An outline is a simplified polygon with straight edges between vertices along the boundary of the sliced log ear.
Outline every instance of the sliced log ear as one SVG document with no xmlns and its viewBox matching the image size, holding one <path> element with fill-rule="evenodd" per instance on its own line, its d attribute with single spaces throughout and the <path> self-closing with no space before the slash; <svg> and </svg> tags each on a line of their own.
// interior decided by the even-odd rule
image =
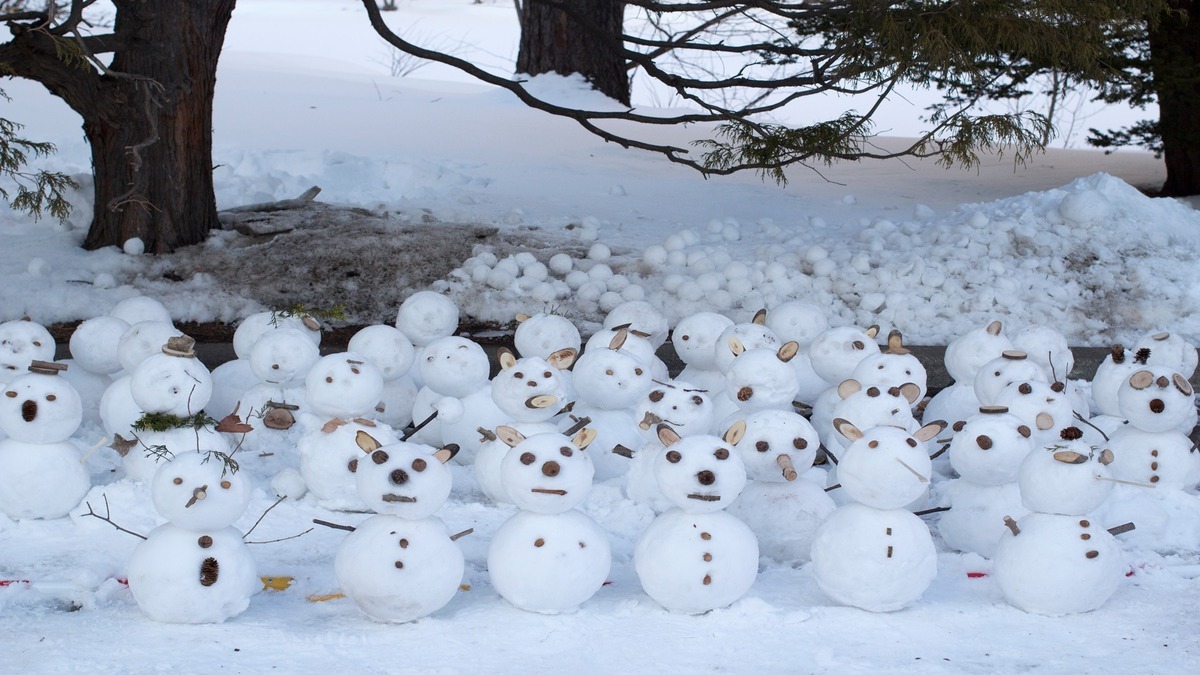
<svg viewBox="0 0 1200 675">
<path fill-rule="evenodd" d="M 755 313 L 752 319 L 752 324 L 762 325 L 766 326 L 767 311 L 764 307 Z"/>
<path fill-rule="evenodd" d="M 548 408 L 555 405 L 559 399 L 555 396 L 551 395 L 539 395 L 527 399 L 525 403 L 526 407 L 532 409 L 541 409 Z"/>
<path fill-rule="evenodd" d="M 864 332 L 867 336 L 873 340 L 878 336 L 880 329 L 879 325 L 870 325 Z"/>
<path fill-rule="evenodd" d="M 1105 448 L 1100 454 L 1098 461 L 1103 465 L 1109 465 L 1115 460 L 1115 456 L 1112 450 Z"/>
<path fill-rule="evenodd" d="M 1084 463 L 1088 460 L 1087 456 L 1075 451 L 1069 450 L 1063 450 L 1053 453 L 1053 459 L 1060 462 L 1068 464 L 1080 464 Z"/>
<path fill-rule="evenodd" d="M 861 385 L 857 380 L 851 379 L 847 379 L 840 384 L 837 389 L 837 392 L 840 398 L 844 400 L 862 389 Z"/>
<path fill-rule="evenodd" d="M 434 457 L 444 464 L 452 458 L 459 452 L 460 448 L 457 444 L 450 443 L 437 450 L 433 453 Z"/>
<path fill-rule="evenodd" d="M 551 353 L 547 359 L 550 364 L 558 370 L 563 371 L 570 369 L 578 355 L 578 350 L 574 348 L 564 348 Z"/>
<path fill-rule="evenodd" d="M 365 431 L 359 430 L 356 435 L 356 445 L 366 453 L 369 454 L 382 447 L 382 444 Z"/>
<path fill-rule="evenodd" d="M 727 345 L 731 352 L 736 356 L 740 355 L 747 350 L 741 340 L 734 336 L 728 337 Z"/>
<path fill-rule="evenodd" d="M 863 437 L 863 432 L 857 428 L 854 424 L 849 421 L 842 418 L 834 418 L 833 423 L 834 429 L 849 441 L 853 442 Z"/>
<path fill-rule="evenodd" d="M 898 330 L 894 329 L 889 333 L 887 342 L 888 348 L 887 353 L 891 354 L 902 355 L 911 353 L 903 344 L 903 338 L 902 333 Z"/>
<path fill-rule="evenodd" d="M 923 442 L 927 442 L 934 438 L 946 428 L 947 422 L 943 420 L 936 420 L 923 426 L 914 433 L 913 437 Z"/>
<path fill-rule="evenodd" d="M 596 439 L 598 432 L 594 429 L 584 427 L 570 440 L 573 445 L 581 450 L 585 449 Z"/>
<path fill-rule="evenodd" d="M 777 353 L 778 358 L 785 363 L 790 361 L 799 353 L 799 344 L 795 341 L 788 341 L 781 346 Z"/>
<path fill-rule="evenodd" d="M 747 422 L 743 419 L 737 421 L 727 430 L 723 436 L 723 440 L 730 445 L 737 445 L 744 436 L 747 428 Z"/>
<path fill-rule="evenodd" d="M 1051 429 L 1054 425 L 1054 420 L 1051 414 L 1042 412 L 1038 414 L 1035 419 L 1035 423 L 1039 430 L 1045 431 Z"/>
<path fill-rule="evenodd" d="M 1180 374 L 1177 373 L 1172 376 L 1172 380 L 1175 386 L 1183 395 L 1188 396 L 1193 395 L 1193 389 L 1189 381 Z"/>
<path fill-rule="evenodd" d="M 515 428 L 507 426 L 498 426 L 495 432 L 497 437 L 503 442 L 510 447 L 515 447 L 525 440 L 525 436 Z"/>
<path fill-rule="evenodd" d="M 507 370 L 516 365 L 517 360 L 514 354 L 506 348 L 501 348 L 498 353 L 498 359 L 502 370 Z"/>
<path fill-rule="evenodd" d="M 921 395 L 920 386 L 911 382 L 902 384 L 899 388 L 900 394 L 911 404 L 915 403 Z"/>
<path fill-rule="evenodd" d="M 1153 372 L 1144 369 L 1135 372 L 1130 377 L 1128 381 L 1130 386 L 1136 390 L 1142 390 L 1147 388 L 1154 380 Z"/>
<path fill-rule="evenodd" d="M 530 315 L 523 313 L 519 313 L 515 315 L 515 319 L 518 324 L 523 323 L 529 319 Z"/>
<path fill-rule="evenodd" d="M 681 440 L 680 435 L 672 428 L 669 425 L 660 423 L 657 427 L 657 434 L 660 441 L 664 446 L 668 447 L 677 443 Z"/>
<path fill-rule="evenodd" d="M 622 348 L 627 340 L 629 334 L 627 329 L 622 328 L 615 331 L 613 336 L 610 341 L 608 347 L 613 350 L 618 350 Z"/>
<path fill-rule="evenodd" d="M 993 336 L 997 336 L 1001 333 L 1002 329 L 1002 324 L 1000 320 L 995 320 L 987 325 L 986 329 L 985 329 L 987 333 Z"/>
</svg>

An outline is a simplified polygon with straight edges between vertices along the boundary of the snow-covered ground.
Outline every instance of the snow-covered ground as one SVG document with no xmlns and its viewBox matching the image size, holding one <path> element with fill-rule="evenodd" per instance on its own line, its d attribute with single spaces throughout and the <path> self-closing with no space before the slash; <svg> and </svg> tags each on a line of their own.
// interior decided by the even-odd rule
<svg viewBox="0 0 1200 675">
<path fill-rule="evenodd" d="M 606 144 L 565 121 L 527 110 L 517 100 L 434 65 L 401 79 L 390 75 L 390 57 L 354 0 L 241 0 L 221 60 L 216 107 L 214 165 L 220 208 L 294 197 L 317 184 L 326 203 L 364 208 L 374 216 L 368 225 L 305 227 L 268 245 L 231 232 L 167 259 L 78 250 L 88 214 L 85 195 L 68 226 L 0 212 L 0 321 L 27 315 L 43 323 L 88 318 L 139 292 L 159 298 L 177 320 L 237 320 L 282 297 L 319 309 L 344 294 L 383 298 L 351 307 L 355 322 L 390 322 L 408 289 L 399 283 L 403 268 L 426 261 L 433 288 L 449 293 L 472 319 L 506 322 L 518 313 L 555 310 L 591 329 L 617 298 L 645 297 L 675 319 L 706 308 L 743 320 L 762 307 L 801 297 L 827 307 L 831 323 L 899 327 L 911 344 L 938 344 L 996 317 L 1015 327 L 1036 322 L 1062 329 L 1074 345 L 1128 344 L 1155 327 L 1200 339 L 1200 215 L 1186 203 L 1146 197 L 1135 188 L 1154 188 L 1164 179 L 1161 163 L 1144 153 L 1053 150 L 1016 169 L 1008 158 L 991 158 L 976 172 L 946 170 L 924 161 L 842 163 L 813 172 L 796 168 L 783 188 L 749 175 L 706 179 L 656 157 Z M 490 535 L 513 510 L 489 505 L 468 470 L 455 467 L 455 494 L 440 514 L 451 531 L 476 530 L 459 542 L 467 558 L 466 587 L 444 610 L 413 624 L 391 626 L 370 622 L 348 600 L 308 601 L 336 590 L 331 560 L 345 533 L 321 527 L 298 539 L 253 547 L 262 574 L 296 577 L 292 588 L 255 595 L 249 610 L 223 625 L 162 625 L 146 620 L 118 580 L 137 540 L 77 511 L 70 518 L 49 522 L 0 520 L 0 578 L 34 581 L 0 588 L 0 609 L 7 633 L 2 672 L 292 671 L 596 672 L 707 671 L 764 672 L 1196 672 L 1200 667 L 1195 606 L 1200 600 L 1200 546 L 1168 555 L 1128 550 L 1131 574 L 1101 610 L 1059 620 L 1026 614 L 1005 604 L 982 558 L 942 551 L 936 580 L 919 603 L 898 613 L 878 615 L 835 605 L 818 590 L 809 568 L 767 562 L 746 599 L 700 617 L 668 614 L 641 592 L 630 560 L 634 542 L 653 514 L 624 500 L 619 484 L 599 484 L 583 507 L 610 535 L 615 557 L 610 583 L 576 613 L 551 617 L 514 610 L 489 585 L 484 561 Z M 432 43 L 458 44 L 502 72 L 515 53 L 512 3 L 412 0 L 387 18 Z M 89 163 L 76 116 L 33 84 L 12 80 L 4 114 L 60 148 L 46 165 L 84 176 Z M 146 488 L 122 477 L 113 451 L 101 448 L 87 461 L 95 485 L 87 500 L 127 528 L 145 533 L 157 523 Z M 286 537 L 307 528 L 314 517 L 348 524 L 362 519 L 301 500 L 284 502 L 264 519 L 253 539 Z M 251 457 L 243 463 L 258 484 L 243 531 L 275 500 L 269 481 L 280 466 Z M 541 86 L 573 101 L 597 101 L 576 82 L 544 77 Z M 76 439 L 90 447 L 102 434 L 94 424 L 82 428 Z M 300 265 L 278 250 L 320 252 Z M 683 144 L 703 129 L 660 132 Z M 416 252 L 397 265 L 388 251 L 412 247 Z"/>
</svg>

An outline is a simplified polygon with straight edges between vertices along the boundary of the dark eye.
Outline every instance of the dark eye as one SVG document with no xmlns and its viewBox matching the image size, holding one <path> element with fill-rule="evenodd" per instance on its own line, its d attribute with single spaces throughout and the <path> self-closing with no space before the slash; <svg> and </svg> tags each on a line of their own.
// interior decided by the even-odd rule
<svg viewBox="0 0 1200 675">
<path fill-rule="evenodd" d="M 671 463 L 676 463 L 680 462 L 682 458 L 681 454 L 677 451 L 672 450 L 666 453 L 666 459 Z"/>
<path fill-rule="evenodd" d="M 611 369 L 609 369 L 605 371 L 605 374 L 609 376 L 613 376 L 614 375 L 614 371 Z"/>
<path fill-rule="evenodd" d="M 52 394 L 48 394 L 46 397 L 47 402 L 48 401 L 54 401 L 57 399 L 56 395 Z"/>
<path fill-rule="evenodd" d="M 560 449 L 560 454 L 565 457 L 569 457 L 573 456 L 573 452 L 571 448 L 565 446 Z"/>
<path fill-rule="evenodd" d="M 552 377 L 552 373 L 548 371 L 547 371 L 543 373 L 543 377 L 546 378 L 550 378 Z"/>
<path fill-rule="evenodd" d="M 758 441 L 755 446 L 757 451 L 762 452 L 767 452 L 769 449 L 769 443 L 766 441 Z"/>
<path fill-rule="evenodd" d="M 423 472 L 427 467 L 427 462 L 423 459 L 417 458 L 413 460 L 411 465 L 414 471 L 419 472 Z"/>
<path fill-rule="evenodd" d="M 701 397 L 697 395 L 692 397 L 692 400 L 694 404 L 698 406 L 702 405 L 704 401 L 703 401 L 702 397 Z"/>
<path fill-rule="evenodd" d="M 371 454 L 371 459 L 378 465 L 386 463 L 389 459 L 389 455 L 385 451 L 381 450 L 378 450 Z"/>
<path fill-rule="evenodd" d="M 665 394 L 662 390 L 655 390 L 650 393 L 648 397 L 651 402 L 659 402 L 664 398 Z M 15 396 L 15 393 L 11 392 L 9 393 L 13 396 Z"/>
<path fill-rule="evenodd" d="M 331 376 L 327 376 L 324 380 L 328 383 L 333 383 L 333 379 Z"/>
<path fill-rule="evenodd" d="M 906 438 L 906 443 L 911 447 L 915 448 L 918 444 L 916 440 L 912 438 L 908 438 L 907 440 Z"/>
<path fill-rule="evenodd" d="M 879 444 L 877 440 L 873 440 L 868 443 L 868 447 L 873 449 L 877 448 Z"/>
<path fill-rule="evenodd" d="M 517 379 L 522 379 L 524 378 L 524 374 L 522 372 L 518 372 L 513 375 Z"/>
<path fill-rule="evenodd" d="M 635 368 L 635 374 L 639 376 L 641 376 L 643 374 L 643 370 L 640 368 Z"/>
<path fill-rule="evenodd" d="M 725 448 L 719 448 L 714 452 L 714 456 L 719 460 L 724 460 L 728 459 L 730 452 Z"/>
<path fill-rule="evenodd" d="M 183 479 L 180 477 L 176 477 L 173 481 L 174 485 L 179 485 L 183 483 Z"/>
<path fill-rule="evenodd" d="M 227 480 L 225 480 L 220 482 L 220 487 L 224 489 L 230 489 L 231 487 L 231 482 Z"/>
<path fill-rule="evenodd" d="M 32 345 L 39 347 L 41 346 L 41 342 L 39 341 L 33 341 Z"/>
<path fill-rule="evenodd" d="M 529 465 L 535 462 L 536 458 L 533 453 L 525 452 L 520 457 L 521 463 L 525 465 Z"/>
<path fill-rule="evenodd" d="M 793 445 L 796 449 L 802 450 L 807 448 L 808 443 L 807 439 L 802 437 L 794 438 Z"/>
<path fill-rule="evenodd" d="M 683 341 L 687 341 L 690 339 L 689 335 L 684 335 L 680 337 Z"/>
<path fill-rule="evenodd" d="M 10 391 L 12 390 L 6 392 L 6 396 L 10 398 L 15 398 L 19 395 L 14 391 Z"/>
</svg>

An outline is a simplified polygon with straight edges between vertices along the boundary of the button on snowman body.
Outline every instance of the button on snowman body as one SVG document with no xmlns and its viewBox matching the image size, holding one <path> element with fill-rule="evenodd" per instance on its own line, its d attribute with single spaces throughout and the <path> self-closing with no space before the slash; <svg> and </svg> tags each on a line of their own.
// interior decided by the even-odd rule
<svg viewBox="0 0 1200 675">
<path fill-rule="evenodd" d="M 642 440 L 641 446 L 634 452 L 626 480 L 626 496 L 637 503 L 647 505 L 658 513 L 672 508 L 672 503 L 661 491 L 656 473 L 657 457 L 665 451 L 657 425 L 666 424 L 678 435 L 683 437 L 709 433 L 713 425 L 713 405 L 707 393 L 686 382 L 677 380 L 668 383 L 657 382 L 639 401 L 634 414 Z"/>
<path fill-rule="evenodd" d="M 780 410 L 765 410 L 748 415 L 744 420 L 745 432 L 735 446 L 751 479 L 739 496 L 728 508 L 728 512 L 744 521 L 756 535 L 762 556 L 795 565 L 809 560 L 812 541 L 817 528 L 835 509 L 835 503 L 825 491 L 826 475 L 824 470 L 811 468 L 820 442 L 815 430 L 808 421 L 795 412 Z"/>
<path fill-rule="evenodd" d="M 728 606 L 746 594 L 756 580 L 759 554 L 757 538 L 746 524 L 725 510 L 737 497 L 747 482 L 745 467 L 733 447 L 740 439 L 746 424 L 740 423 L 731 428 L 724 439 L 705 434 L 681 438 L 667 425 L 658 428 L 665 451 L 655 460 L 655 472 L 662 492 L 675 507 L 658 516 L 638 538 L 634 552 L 634 567 L 644 591 L 667 610 L 680 613 L 697 614 Z"/>
<path fill-rule="evenodd" d="M 233 471 L 225 456 L 214 453 L 188 452 L 160 465 L 151 483 L 152 498 L 157 512 L 169 522 L 154 529 L 133 551 L 127 570 L 130 589 L 141 611 L 155 621 L 174 623 L 219 623 L 239 614 L 248 607 L 250 597 L 261 585 L 254 560 L 239 531 L 231 525 L 241 517 L 249 503 L 251 488 L 243 472 Z"/>
<path fill-rule="evenodd" d="M 0 500 L 0 511 L 15 519 L 36 518 L 49 519 L 63 517 L 81 501 L 91 486 L 89 473 L 82 463 L 79 451 L 70 439 L 82 421 L 82 402 L 71 384 L 56 374 L 66 366 L 34 360 L 25 374 L 9 382 L 0 397 L 0 428 L 8 437 L 0 441 Z"/>
<path fill-rule="evenodd" d="M 1062 441 L 1031 451 L 1022 464 L 1018 479 L 1024 506 L 1034 512 L 1009 525 L 1010 530 L 1002 535 L 995 554 L 993 576 L 1009 603 L 1027 612 L 1056 616 L 1091 611 L 1102 605 L 1117 589 L 1126 569 L 1120 550 L 1113 537 L 1092 513 L 1103 504 L 1113 487 L 1107 466 L 1113 457 L 1111 451 L 1100 452 L 1079 439 L 1082 432 L 1070 426 L 1062 432 Z"/>
<path fill-rule="evenodd" d="M 543 613 L 571 612 L 595 594 L 605 582 L 611 568 L 611 550 L 607 535 L 593 520 L 576 508 L 587 496 L 592 484 L 593 469 L 586 449 L 595 435 L 586 428 L 570 439 L 556 431 L 526 437 L 512 427 L 500 426 L 495 434 L 511 448 L 501 467 L 505 490 L 521 510 L 503 523 L 493 536 L 487 555 L 488 574 L 493 586 L 500 595 L 520 609 Z"/>
<path fill-rule="evenodd" d="M 442 608 L 454 597 L 462 581 L 465 566 L 463 553 L 449 536 L 443 523 L 432 515 L 446 502 L 452 486 L 451 472 L 445 464 L 453 454 L 453 448 L 436 449 L 425 445 L 403 442 L 381 446 L 367 432 L 359 431 L 356 436 L 363 452 L 355 478 L 363 503 L 378 513 L 359 524 L 340 546 L 334 562 L 334 569 L 340 588 L 365 614 L 379 621 L 399 623 L 417 620 Z"/>
<path fill-rule="evenodd" d="M 894 611 L 916 602 L 936 576 L 937 566 L 936 551 L 928 528 L 922 520 L 903 507 L 921 496 L 927 488 L 932 466 L 924 444 L 944 429 L 944 422 L 935 422 L 920 428 L 913 434 L 895 427 L 879 426 L 863 432 L 845 420 L 837 420 L 838 431 L 851 443 L 837 467 L 842 490 L 854 501 L 838 508 L 819 528 L 812 546 L 813 573 L 820 588 L 836 602 L 876 612 Z"/>
<path fill-rule="evenodd" d="M 950 462 L 960 478 L 949 481 L 944 486 L 945 498 L 951 508 L 940 516 L 938 530 L 946 544 L 955 550 L 975 553 L 985 558 L 992 558 L 1005 527 L 1003 517 L 1021 518 L 1029 512 L 1022 505 L 1019 488 L 1016 481 L 1022 461 L 1033 450 L 1032 433 L 1028 426 L 1001 406 L 984 406 L 977 415 L 960 424 L 949 448 Z"/>
</svg>

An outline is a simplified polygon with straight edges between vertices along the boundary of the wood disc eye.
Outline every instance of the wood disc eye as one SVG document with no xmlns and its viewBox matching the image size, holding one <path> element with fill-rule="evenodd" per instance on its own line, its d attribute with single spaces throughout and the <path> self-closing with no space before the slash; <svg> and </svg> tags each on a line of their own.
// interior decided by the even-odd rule
<svg viewBox="0 0 1200 675">
<path fill-rule="evenodd" d="M 681 461 L 682 455 L 677 451 L 672 450 L 666 453 L 666 459 L 671 463 L 677 463 Z"/>
<path fill-rule="evenodd" d="M 411 465 L 414 471 L 419 472 L 423 472 L 427 467 L 427 462 L 421 458 L 417 458 L 413 460 Z"/>
<path fill-rule="evenodd" d="M 521 454 L 520 459 L 521 463 L 525 465 L 529 465 L 536 461 L 536 457 L 531 452 L 526 452 Z"/>
<path fill-rule="evenodd" d="M 724 460 L 728 459 L 730 452 L 725 448 L 719 448 L 714 452 L 714 456 L 719 460 Z"/>
</svg>

